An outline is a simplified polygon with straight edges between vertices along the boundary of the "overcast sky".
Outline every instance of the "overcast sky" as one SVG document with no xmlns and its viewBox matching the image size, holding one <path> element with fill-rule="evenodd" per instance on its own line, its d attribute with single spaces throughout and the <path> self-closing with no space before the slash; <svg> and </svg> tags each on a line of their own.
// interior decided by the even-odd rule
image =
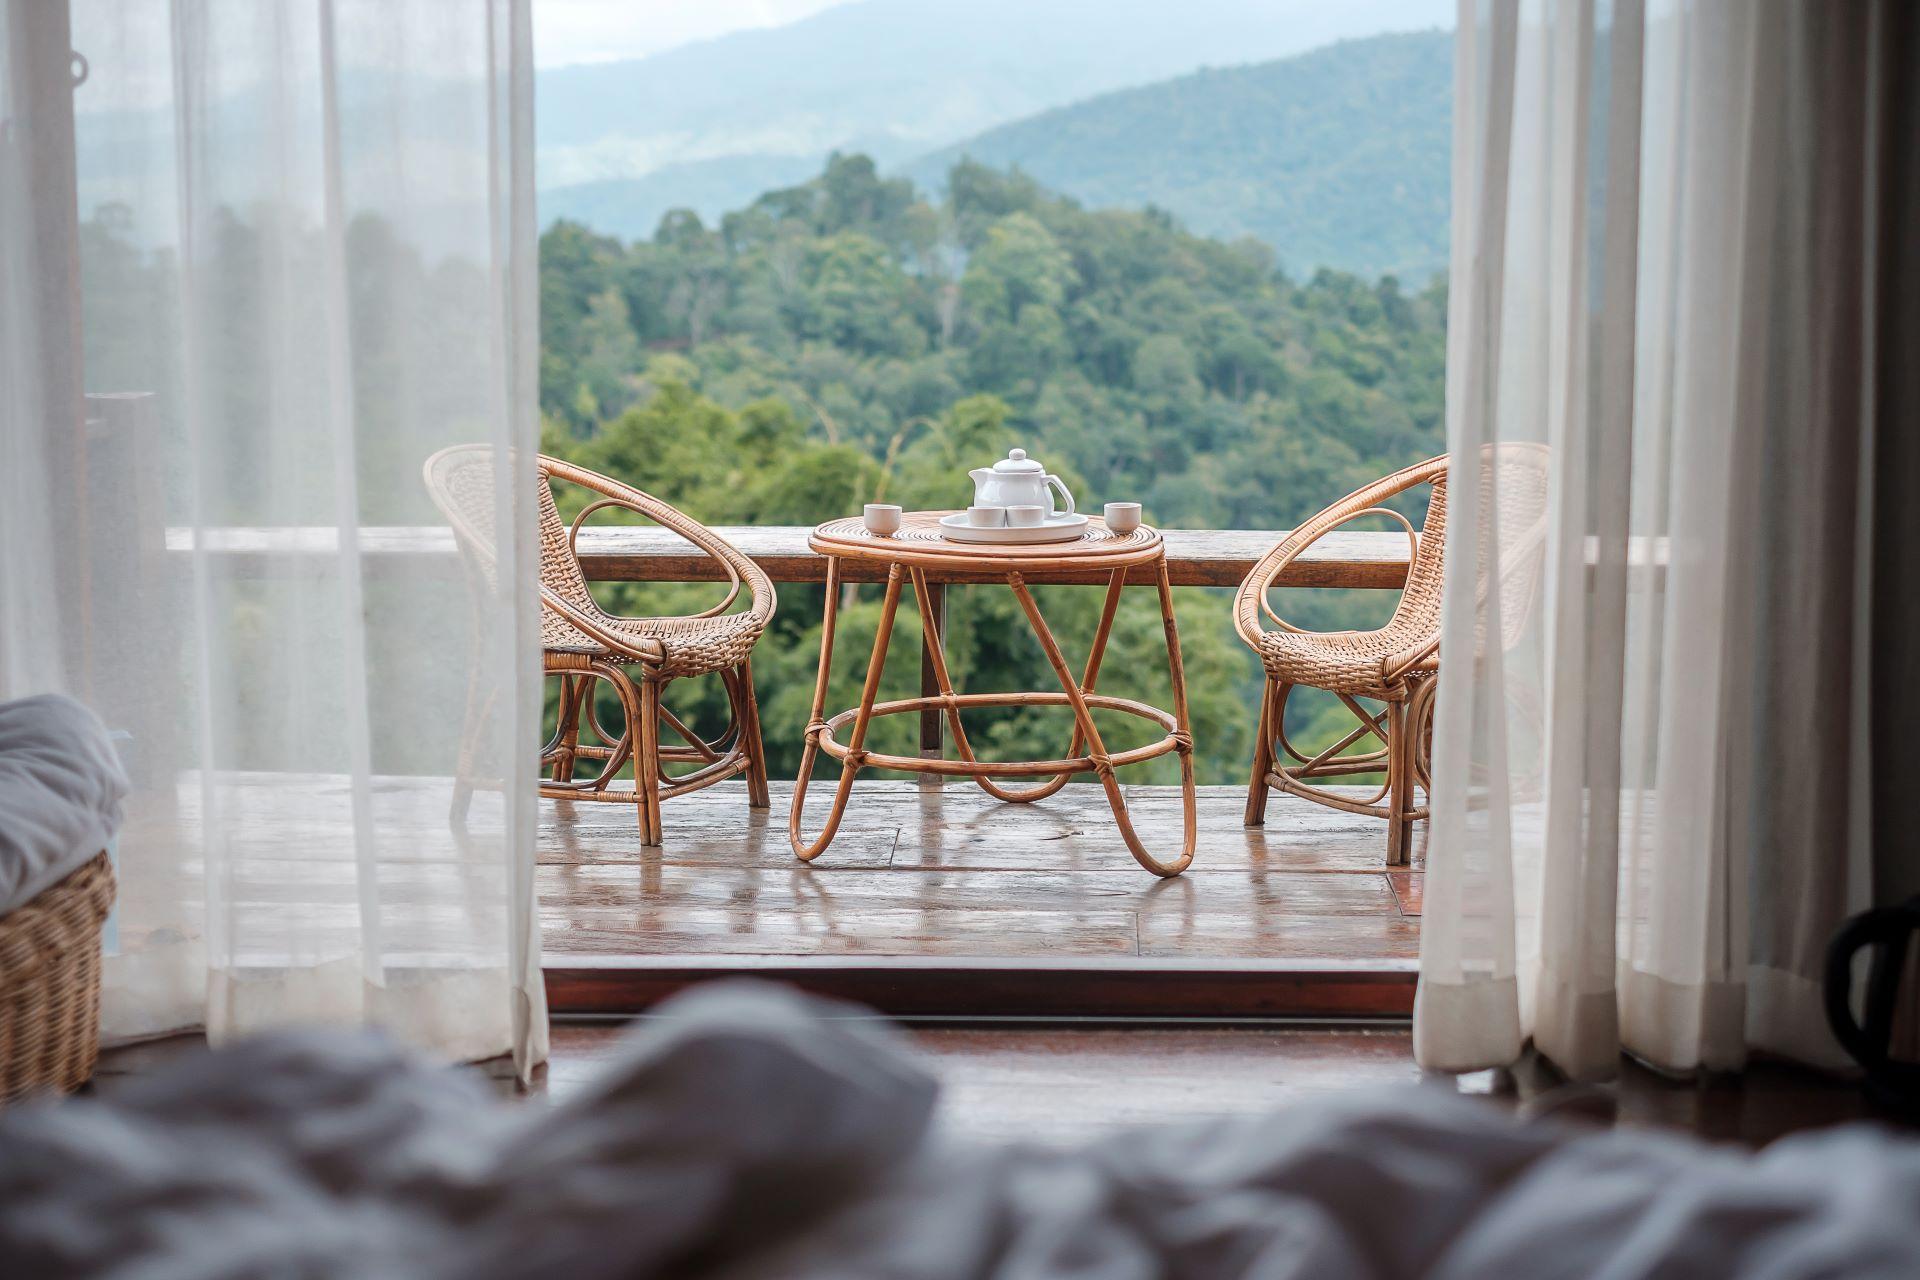
<svg viewBox="0 0 1920 1280">
<path fill-rule="evenodd" d="M 639 58 L 673 47 L 743 29 L 785 25 L 832 6 L 843 0 L 532 0 L 535 64 L 543 68 L 579 63 Z"/>
</svg>

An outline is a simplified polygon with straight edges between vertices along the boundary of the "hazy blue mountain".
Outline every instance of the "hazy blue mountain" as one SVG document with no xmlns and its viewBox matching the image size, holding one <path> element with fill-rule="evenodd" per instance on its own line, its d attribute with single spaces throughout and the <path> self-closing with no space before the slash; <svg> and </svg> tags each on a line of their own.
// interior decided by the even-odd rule
<svg viewBox="0 0 1920 1280">
<path fill-rule="evenodd" d="M 690 207 L 711 218 L 723 211 L 742 208 L 767 191 L 792 186 L 813 177 L 821 166 L 813 156 L 745 155 L 667 165 L 641 178 L 613 179 L 552 188 L 537 192 L 538 214 L 542 227 L 562 218 L 587 225 L 598 231 L 628 239 L 650 238 L 667 210 Z"/>
<path fill-rule="evenodd" d="M 1015 119 L 1121 87 L 1167 78 L 1198 66 L 1249 62 L 1294 54 L 1347 37 L 1448 22 L 1452 0 L 1373 0 L 1365 4 L 1300 0 L 854 0 L 785 27 L 740 32 L 633 61 L 554 68 L 539 73 L 536 86 L 540 185 L 545 188 L 644 176 L 668 166 L 736 157 L 806 156 L 817 164 L 831 150 L 861 150 L 884 162 L 919 155 Z M 716 213 L 738 202 L 720 200 L 702 212 Z M 721 182 L 719 167 L 702 171 L 705 181 Z"/>
<path fill-rule="evenodd" d="M 1446 265 L 1448 251 L 1451 121 L 1452 37 L 1439 31 L 1351 41 L 1260 65 L 1205 70 L 1160 83 L 1103 95 L 1003 126 L 904 166 L 920 184 L 937 186 L 962 154 L 1000 169 L 1016 166 L 1044 184 L 1093 206 L 1162 207 L 1200 234 L 1222 237 L 1251 235 L 1270 243 L 1295 275 L 1326 265 L 1367 275 L 1394 273 L 1415 284 Z"/>
</svg>

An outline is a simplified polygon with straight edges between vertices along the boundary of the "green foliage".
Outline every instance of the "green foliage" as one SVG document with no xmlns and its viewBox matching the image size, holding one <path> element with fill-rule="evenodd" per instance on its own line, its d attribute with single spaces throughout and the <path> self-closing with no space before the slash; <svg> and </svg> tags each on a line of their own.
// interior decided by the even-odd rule
<svg viewBox="0 0 1920 1280">
<path fill-rule="evenodd" d="M 1192 236 L 1163 212 L 1089 211 L 1020 175 L 960 162 L 938 203 L 859 156 L 835 156 L 813 182 L 768 193 L 709 229 L 690 213 L 669 213 L 652 239 L 625 245 L 560 222 L 542 240 L 544 447 L 636 485 L 711 523 L 811 524 L 883 499 L 914 509 L 962 507 L 972 492 L 965 472 L 1021 444 L 1065 478 L 1087 510 L 1108 499 L 1137 499 L 1160 526 L 1284 529 L 1365 481 L 1441 449 L 1445 292 L 1322 270 L 1300 284 L 1281 273 L 1265 244 Z M 1178 607 L 1202 781 L 1242 781 L 1257 715 L 1259 666 L 1231 632 L 1227 591 L 1179 592 Z M 1048 689 L 1054 681 L 1022 614 L 1003 587 L 949 589 L 949 637 L 954 676 L 963 689 Z M 771 765 L 790 776 L 808 712 L 819 636 L 821 589 L 788 586 L 755 661 Z M 1165 704 L 1165 649 L 1153 593 L 1133 591 L 1121 607 L 1100 688 Z M 983 713 L 968 726 L 982 752 L 1047 756 L 1065 750 L 1069 719 L 1052 709 Z M 830 710 L 853 705 L 867 660 L 880 589 L 863 587 L 843 613 Z M 1309 627 L 1378 625 L 1392 597 L 1321 591 L 1292 594 L 1283 610 Z M 1070 655 L 1084 652 L 1098 622 L 1100 592 L 1061 586 L 1042 590 L 1042 607 Z M 607 604 L 628 613 L 706 608 L 716 598 L 710 585 L 601 584 Z M 882 696 L 917 692 L 917 617 L 908 592 Z M 670 695 L 684 715 L 724 716 L 716 682 L 686 682 Z M 876 723 L 874 749 L 913 752 L 910 716 Z M 1151 729 L 1122 716 L 1102 723 L 1118 746 L 1145 741 Z M 1337 732 L 1309 706 L 1295 727 L 1303 744 Z M 1142 776 L 1171 781 L 1174 762 L 1163 758 Z"/>
</svg>

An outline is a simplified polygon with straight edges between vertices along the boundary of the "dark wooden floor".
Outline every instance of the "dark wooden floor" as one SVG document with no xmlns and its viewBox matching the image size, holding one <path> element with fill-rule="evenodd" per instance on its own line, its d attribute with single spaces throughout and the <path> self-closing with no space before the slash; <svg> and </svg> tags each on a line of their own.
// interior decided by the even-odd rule
<svg viewBox="0 0 1920 1280">
<path fill-rule="evenodd" d="M 1252 1116 L 1354 1090 L 1385 1088 L 1437 1088 L 1486 1098 L 1493 1105 L 1526 1113 L 1567 1094 L 1550 1069 L 1530 1061 L 1512 1071 L 1424 1077 L 1412 1059 L 1411 1035 L 1404 1025 L 1375 1026 L 990 1028 L 913 1028 L 907 1034 L 941 1081 L 940 1123 L 951 1134 L 987 1141 L 1022 1140 L 1066 1145 L 1124 1125 Z M 1595 1091 L 1612 1100 L 1620 1125 L 1663 1128 L 1758 1146 L 1795 1131 L 1875 1117 L 1852 1086 L 1799 1068 L 1760 1061 L 1743 1075 L 1701 1082 L 1669 1080 L 1628 1062 L 1618 1080 Z M 559 1022 L 553 1026 L 550 1062 L 540 1070 L 529 1102 L 565 1101 L 605 1069 L 629 1024 Z M 183 1036 L 104 1052 L 92 1091 L 108 1095 L 121 1081 L 204 1047 L 199 1036 Z M 515 1094 L 506 1063 L 484 1064 L 506 1095 Z"/>
<path fill-rule="evenodd" d="M 542 801 L 538 888 L 548 958 L 617 954 L 973 957 L 1153 957 L 1409 961 L 1417 958 L 1421 871 L 1386 870 L 1384 824 L 1284 796 L 1273 797 L 1264 829 L 1244 829 L 1240 787 L 1201 788 L 1199 849 L 1188 873 L 1163 882 L 1137 866 L 1120 840 L 1100 788 L 1077 784 L 1035 806 L 1000 804 L 964 780 L 934 791 L 904 781 L 861 781 L 837 841 L 813 865 L 799 863 L 787 847 L 786 824 L 791 784 L 776 782 L 770 811 L 748 811 L 742 788 L 725 785 L 667 802 L 664 848 L 643 850 L 628 806 Z M 1172 787 L 1134 787 L 1127 792 L 1137 828 L 1151 849 L 1178 849 L 1180 794 Z"/>
<path fill-rule="evenodd" d="M 1511 1072 L 1480 1072 L 1461 1077 L 1424 1076 L 1413 1061 L 1410 1031 L 1402 1027 L 1089 1027 L 1085 1029 L 913 1029 L 911 1039 L 942 1081 L 941 1123 L 952 1133 L 982 1139 L 1073 1143 L 1120 1125 L 1251 1116 L 1357 1089 L 1425 1087 L 1485 1097 L 1490 1104 L 1526 1113 L 1565 1098 L 1570 1093 L 1551 1069 L 1530 1060 Z M 1671 1080 L 1627 1062 L 1618 1081 L 1580 1094 L 1611 1100 L 1619 1125 L 1670 1129 L 1757 1146 L 1794 1132 L 1873 1116 L 1852 1086 L 1790 1065 L 1759 1062 L 1743 1075 L 1699 1082 Z M 603 1067 L 623 1030 L 618 1024 L 559 1024 L 553 1028 L 552 1057 L 539 1086 L 547 1096 L 564 1100 Z"/>
</svg>

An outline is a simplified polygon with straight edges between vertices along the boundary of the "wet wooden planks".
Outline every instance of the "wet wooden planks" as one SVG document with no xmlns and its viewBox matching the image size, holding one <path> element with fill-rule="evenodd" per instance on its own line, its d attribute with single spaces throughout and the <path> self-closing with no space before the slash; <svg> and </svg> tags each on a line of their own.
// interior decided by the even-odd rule
<svg viewBox="0 0 1920 1280">
<path fill-rule="evenodd" d="M 667 803 L 665 847 L 642 848 L 630 806 L 539 800 L 536 889 L 554 1007 L 630 1013 L 713 973 L 751 971 L 901 1012 L 1259 1016 L 1406 1013 L 1419 940 L 1419 871 L 1386 872 L 1380 823 L 1275 796 L 1265 828 L 1243 829 L 1239 787 L 1201 788 L 1198 857 L 1187 875 L 1163 881 L 1138 868 L 1121 844 L 1101 790 L 1079 783 L 1034 806 L 1004 805 L 964 781 L 929 790 L 909 781 L 861 780 L 838 840 L 812 865 L 791 856 L 785 828 L 792 784 L 776 782 L 771 810 L 748 810 L 743 784 L 728 783 Z M 282 964 L 288 933 L 349 955 L 365 940 L 360 883 L 370 873 L 378 884 L 382 945 L 390 963 L 438 964 L 498 951 L 508 930 L 498 795 L 477 797 L 473 830 L 449 829 L 446 779 L 380 779 L 376 787 L 376 849 L 363 861 L 353 850 L 350 793 L 335 778 L 238 774 L 222 780 L 222 807 L 237 832 L 221 891 L 250 909 L 232 943 L 242 964 Z M 175 926 L 177 912 L 149 915 L 142 904 L 203 901 L 207 874 L 197 855 L 200 791 L 185 784 L 165 813 L 131 813 L 123 849 L 183 849 L 178 863 L 150 856 L 123 859 L 126 939 Z M 1133 786 L 1127 792 L 1138 830 L 1153 847 L 1175 847 L 1181 831 L 1177 789 Z"/>
<path fill-rule="evenodd" d="M 538 883 L 548 957 L 625 953 L 656 956 L 717 954 L 960 957 L 1153 956 L 1247 960 L 1410 961 L 1418 957 L 1418 927 L 1383 865 L 1384 832 L 1377 822 L 1276 796 L 1265 829 L 1242 828 L 1238 787 L 1201 788 L 1199 853 L 1187 875 L 1162 881 L 1139 868 L 1121 845 L 1099 788 L 1076 784 L 1037 806 L 1006 805 L 961 782 L 932 792 L 907 781 L 858 783 L 841 836 L 814 864 L 800 864 L 788 849 L 785 818 L 791 785 L 777 783 L 771 812 L 749 813 L 741 789 L 723 785 L 667 804 L 664 848 L 639 847 L 632 814 L 624 808 L 552 801 L 543 817 Z M 1151 847 L 1177 843 L 1181 817 L 1176 789 L 1137 787 L 1128 792 L 1138 828 Z"/>
</svg>

